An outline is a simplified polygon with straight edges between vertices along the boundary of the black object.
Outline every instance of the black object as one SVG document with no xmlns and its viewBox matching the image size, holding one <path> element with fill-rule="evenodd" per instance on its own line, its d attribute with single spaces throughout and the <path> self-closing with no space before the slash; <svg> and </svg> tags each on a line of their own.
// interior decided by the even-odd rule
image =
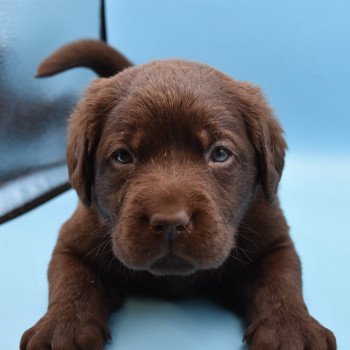
<svg viewBox="0 0 350 350">
<path fill-rule="evenodd" d="M 61 193 L 69 188 L 65 158 L 67 118 L 82 90 L 94 76 L 90 71 L 80 69 L 65 73 L 54 78 L 38 80 L 34 78 L 37 65 L 54 50 L 68 42 L 83 38 L 107 39 L 104 18 L 104 2 L 98 0 L 87 2 L 83 0 L 61 0 L 54 5 L 47 5 L 46 0 L 33 0 L 30 7 L 26 1 L 3 0 L 0 15 L 2 30 L 0 37 L 0 224 L 35 207 Z"/>
</svg>

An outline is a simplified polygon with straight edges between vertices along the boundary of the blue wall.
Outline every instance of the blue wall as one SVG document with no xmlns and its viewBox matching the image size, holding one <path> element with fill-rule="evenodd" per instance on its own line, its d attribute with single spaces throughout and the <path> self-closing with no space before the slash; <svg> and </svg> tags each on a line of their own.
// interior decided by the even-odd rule
<svg viewBox="0 0 350 350">
<path fill-rule="evenodd" d="M 329 1 L 321 0 L 294 0 L 289 2 L 276 0 L 255 1 L 251 0 L 181 0 L 171 1 L 149 0 L 111 0 L 107 2 L 108 16 L 108 33 L 110 43 L 121 50 L 137 64 L 160 58 L 178 57 L 207 63 L 240 80 L 247 80 L 260 84 L 284 127 L 291 152 L 302 152 L 310 154 L 321 151 L 330 155 L 336 152 L 349 155 L 350 101 L 350 2 L 346 0 Z"/>
</svg>

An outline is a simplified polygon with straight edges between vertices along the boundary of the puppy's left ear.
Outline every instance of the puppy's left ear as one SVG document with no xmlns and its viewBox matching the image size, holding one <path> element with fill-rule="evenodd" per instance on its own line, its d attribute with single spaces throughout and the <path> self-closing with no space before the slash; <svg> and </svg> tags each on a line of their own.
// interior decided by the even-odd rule
<svg viewBox="0 0 350 350">
<path fill-rule="evenodd" d="M 240 105 L 249 138 L 254 147 L 257 158 L 259 175 L 260 181 L 266 198 L 269 202 L 273 202 L 278 190 L 278 186 L 284 166 L 285 153 L 287 146 L 283 135 L 283 131 L 278 121 L 274 116 L 272 111 L 267 102 L 260 89 L 249 83 L 240 83 L 242 90 L 241 101 Z"/>
</svg>

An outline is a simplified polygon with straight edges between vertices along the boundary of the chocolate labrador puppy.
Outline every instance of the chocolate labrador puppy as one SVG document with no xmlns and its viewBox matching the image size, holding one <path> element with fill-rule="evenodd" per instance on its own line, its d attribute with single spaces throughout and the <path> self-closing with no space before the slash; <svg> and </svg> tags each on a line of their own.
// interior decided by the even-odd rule
<svg viewBox="0 0 350 350">
<path fill-rule="evenodd" d="M 81 199 L 74 214 L 62 227 L 49 267 L 49 307 L 46 315 L 22 335 L 21 350 L 57 349 L 64 350 L 85 349 L 100 350 L 109 338 L 108 315 L 119 306 L 127 295 L 138 294 L 165 297 L 207 296 L 243 313 L 247 323 L 244 339 L 252 350 L 335 350 L 336 342 L 333 334 L 309 315 L 302 296 L 300 263 L 289 234 L 288 226 L 278 202 L 277 191 L 283 167 L 286 146 L 280 126 L 259 89 L 252 84 L 237 81 L 206 65 L 182 60 L 166 60 L 133 67 L 126 58 L 102 42 L 81 41 L 62 48 L 46 59 L 39 68 L 38 76 L 48 76 L 75 66 L 90 67 L 103 77 L 93 82 L 71 116 L 68 137 L 67 159 L 71 184 Z"/>
</svg>

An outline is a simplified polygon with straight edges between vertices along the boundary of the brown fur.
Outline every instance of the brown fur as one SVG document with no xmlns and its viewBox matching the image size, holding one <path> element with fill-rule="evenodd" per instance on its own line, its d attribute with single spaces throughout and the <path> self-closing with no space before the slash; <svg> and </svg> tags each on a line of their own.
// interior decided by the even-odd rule
<svg viewBox="0 0 350 350">
<path fill-rule="evenodd" d="M 94 40 L 81 40 L 83 41 L 74 42 L 66 45 L 43 61 L 38 67 L 36 76 L 38 78 L 51 76 L 60 72 L 76 67 L 85 67 L 90 68 L 96 72 L 100 77 L 108 77 L 113 75 L 125 68 L 133 65 L 126 57 L 103 42 Z"/>
<path fill-rule="evenodd" d="M 93 82 L 71 117 L 68 140 L 67 159 L 71 183 L 79 195 L 81 202 L 72 217 L 63 226 L 49 266 L 50 299 L 47 314 L 22 336 L 21 349 L 102 349 L 109 336 L 107 324 L 109 314 L 120 305 L 126 295 L 139 294 L 166 297 L 207 296 L 236 308 L 240 306 L 248 324 L 245 339 L 253 350 L 335 350 L 336 346 L 334 335 L 310 316 L 302 298 L 300 263 L 288 233 L 288 227 L 278 203 L 277 190 L 283 167 L 286 145 L 279 125 L 258 88 L 248 83 L 239 82 L 205 65 L 179 60 L 167 60 L 130 68 L 112 77 Z M 165 241 L 162 233 L 150 224 L 150 218 L 159 213 L 169 215 L 180 212 L 189 213 L 189 223 L 172 242 Z M 223 145 L 233 153 L 227 162 L 220 163 L 211 161 L 210 153 L 214 144 Z M 122 165 L 115 162 L 112 152 L 127 147 L 134 157 L 134 162 Z M 60 60 L 59 51 L 54 58 Z"/>
</svg>

